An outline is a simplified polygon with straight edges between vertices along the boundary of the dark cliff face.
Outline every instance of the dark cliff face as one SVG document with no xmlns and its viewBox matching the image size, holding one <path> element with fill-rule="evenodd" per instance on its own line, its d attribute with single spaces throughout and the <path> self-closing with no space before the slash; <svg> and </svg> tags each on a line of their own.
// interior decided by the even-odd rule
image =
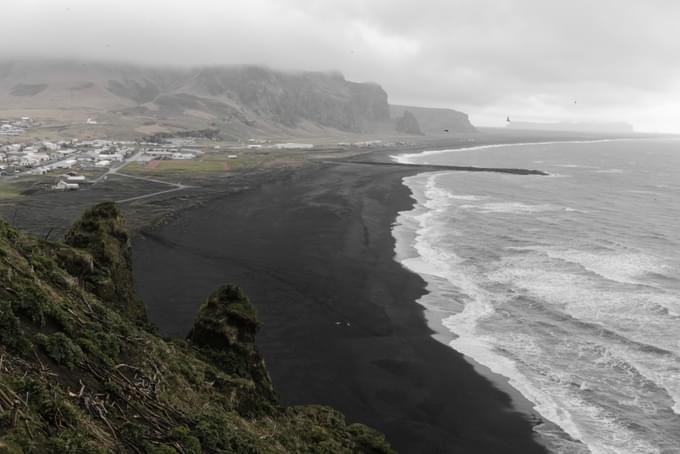
<svg viewBox="0 0 680 454">
<path fill-rule="evenodd" d="M 225 97 L 236 101 L 259 116 L 290 127 L 297 127 L 304 121 L 348 131 L 361 132 L 369 129 L 374 123 L 389 121 L 389 108 L 385 91 L 379 85 L 348 82 L 340 74 L 326 73 L 286 73 L 258 67 L 203 68 L 194 76 L 190 86 L 192 91 L 215 97 Z"/>
<path fill-rule="evenodd" d="M 0 63 L 0 100 L 5 108 L 38 109 L 53 108 L 103 113 L 122 113 L 130 120 L 170 120 L 177 124 L 198 124 L 203 119 L 205 128 L 212 123 L 226 129 L 251 134 L 266 131 L 295 130 L 303 132 L 309 127 L 352 132 L 369 132 L 378 130 L 391 122 L 386 92 L 378 84 L 349 82 L 340 73 L 324 72 L 289 72 L 254 66 L 222 66 L 195 68 L 158 68 L 132 65 L 65 61 L 18 61 Z"/>
<path fill-rule="evenodd" d="M 116 206 L 107 202 L 87 211 L 67 235 L 68 244 L 43 241 L 23 234 L 0 219 L 0 453 L 96 453 L 123 452 L 157 454 L 240 453 L 393 453 L 381 434 L 360 424 L 347 424 L 341 413 L 322 406 L 279 407 L 266 370 L 254 344 L 258 323 L 250 301 L 236 285 L 227 285 L 215 291 L 201 308 L 187 342 L 162 339 L 138 321 L 140 307 L 131 286 L 128 235 Z"/>
<path fill-rule="evenodd" d="M 477 130 L 470 122 L 467 114 L 452 109 L 432 108 L 409 106 L 390 105 L 390 112 L 393 117 L 398 118 L 403 117 L 407 111 L 414 116 L 418 123 L 421 131 L 427 135 L 436 135 L 448 132 L 455 133 L 472 133 Z"/>
</svg>

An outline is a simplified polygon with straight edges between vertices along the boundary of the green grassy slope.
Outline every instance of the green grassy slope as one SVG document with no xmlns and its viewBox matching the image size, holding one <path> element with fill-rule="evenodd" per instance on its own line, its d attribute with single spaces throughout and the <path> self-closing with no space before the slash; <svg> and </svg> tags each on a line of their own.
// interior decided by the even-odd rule
<svg viewBox="0 0 680 454">
<path fill-rule="evenodd" d="M 45 242 L 26 235 L 0 220 L 0 453 L 85 453 L 110 452 L 157 453 L 276 453 L 280 452 L 339 453 L 393 453 L 381 434 L 360 424 L 346 424 L 342 414 L 323 406 L 281 407 L 277 402 L 269 376 L 253 341 L 259 324 L 251 303 L 238 286 L 227 285 L 213 292 L 198 312 L 194 327 L 186 340 L 166 340 L 156 335 L 145 320 L 143 306 L 134 293 L 131 279 L 128 235 L 117 207 L 109 202 L 90 209 L 66 236 L 66 243 Z"/>
</svg>

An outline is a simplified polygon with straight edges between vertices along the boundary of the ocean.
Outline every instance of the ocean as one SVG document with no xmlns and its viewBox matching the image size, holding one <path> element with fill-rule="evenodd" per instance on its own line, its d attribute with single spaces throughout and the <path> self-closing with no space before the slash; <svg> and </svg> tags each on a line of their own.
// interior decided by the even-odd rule
<svg viewBox="0 0 680 454">
<path fill-rule="evenodd" d="M 680 141 L 669 139 L 637 139 L 482 146 L 465 149 L 429 151 L 393 157 L 401 163 L 459 165 L 540 169 L 551 176 L 523 176 L 497 173 L 427 172 L 403 179 L 416 201 L 412 210 L 400 212 L 392 232 L 396 240 L 396 259 L 426 280 L 428 293 L 419 300 L 431 317 L 441 319 L 452 348 L 509 380 L 509 384 L 528 399 L 546 422 L 535 428 L 553 453 L 680 453 Z"/>
</svg>

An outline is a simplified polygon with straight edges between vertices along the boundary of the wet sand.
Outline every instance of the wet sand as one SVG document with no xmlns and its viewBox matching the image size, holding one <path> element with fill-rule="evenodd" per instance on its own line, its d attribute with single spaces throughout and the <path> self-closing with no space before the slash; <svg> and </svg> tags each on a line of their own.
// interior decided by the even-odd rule
<svg viewBox="0 0 680 454">
<path fill-rule="evenodd" d="M 396 449 L 405 453 L 545 453 L 535 439 L 528 416 L 512 408 L 510 397 L 477 372 L 460 354 L 433 338 L 422 309 L 415 301 L 426 291 L 424 281 L 395 262 L 391 227 L 398 211 L 409 209 L 413 202 L 401 179 L 415 171 L 398 166 L 314 164 L 278 175 L 247 191 L 217 197 L 202 206 L 187 211 L 171 223 L 134 238 L 134 266 L 138 290 L 147 305 L 149 315 L 165 335 L 182 336 L 187 333 L 199 303 L 218 285 L 231 281 L 243 286 L 255 305 L 263 326 L 257 340 L 283 405 L 315 403 L 331 405 L 344 412 L 350 420 L 362 422 L 383 431 Z"/>
</svg>

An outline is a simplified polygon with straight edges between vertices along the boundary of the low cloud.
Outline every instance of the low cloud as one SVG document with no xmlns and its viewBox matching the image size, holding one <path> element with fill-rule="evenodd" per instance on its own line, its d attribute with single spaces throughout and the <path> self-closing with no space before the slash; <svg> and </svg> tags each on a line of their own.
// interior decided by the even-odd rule
<svg viewBox="0 0 680 454">
<path fill-rule="evenodd" d="M 656 0 L 642 2 L 509 0 L 425 1 L 385 0 L 329 2 L 318 0 L 269 1 L 263 0 L 235 1 L 199 0 L 185 1 L 135 0 L 97 1 L 25 0 L 3 6 L 3 26 L 0 30 L 0 57 L 35 56 L 121 60 L 142 63 L 186 65 L 243 63 L 264 64 L 285 69 L 340 70 L 350 79 L 378 81 L 386 88 L 393 102 L 457 108 L 469 112 L 476 123 L 500 125 L 507 115 L 526 120 L 613 120 L 634 122 L 639 130 L 680 131 L 680 59 L 680 40 L 676 39 L 680 2 Z"/>
</svg>

